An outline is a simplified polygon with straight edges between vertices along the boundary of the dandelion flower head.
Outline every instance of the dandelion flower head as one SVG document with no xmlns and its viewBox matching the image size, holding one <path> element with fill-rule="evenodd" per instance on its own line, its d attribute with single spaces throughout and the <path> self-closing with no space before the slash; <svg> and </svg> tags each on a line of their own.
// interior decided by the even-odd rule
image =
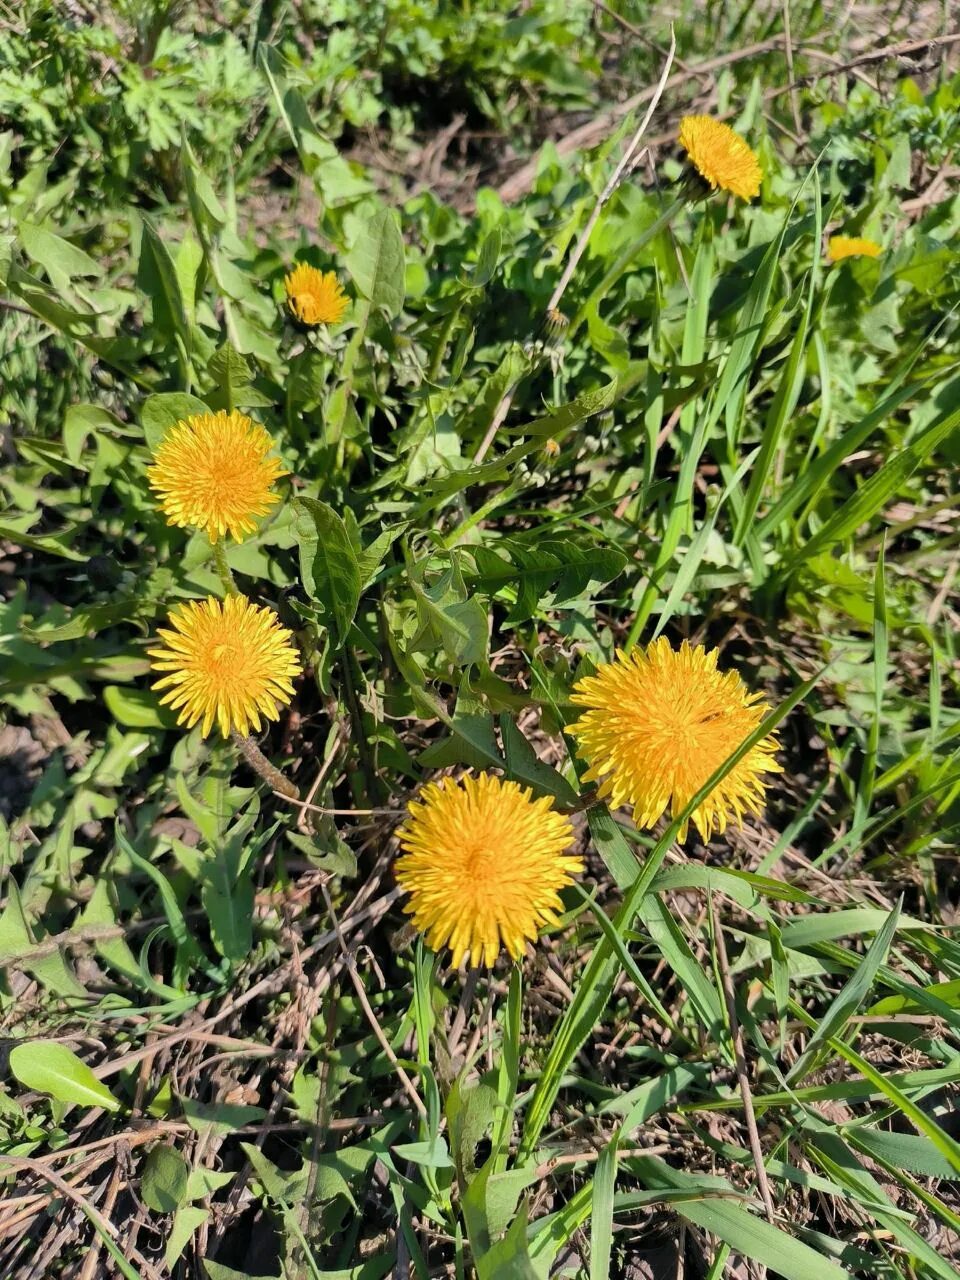
<svg viewBox="0 0 960 1280">
<path fill-rule="evenodd" d="M 153 684 L 156 690 L 165 690 L 160 701 L 176 710 L 179 723 L 189 728 L 201 721 L 203 735 L 207 737 L 215 723 L 225 738 L 234 730 L 241 734 L 260 729 L 262 721 L 276 720 L 294 693 L 291 681 L 301 670 L 291 633 L 280 624 L 271 610 L 253 604 L 242 595 L 230 594 L 222 601 L 211 597 L 201 602 L 193 601 L 176 606 L 169 615 L 170 628 L 158 630 L 166 647 L 149 650 L 153 670 L 165 674 Z"/>
<path fill-rule="evenodd" d="M 571 700 L 586 711 L 569 729 L 590 767 L 583 780 L 601 782 L 600 795 L 617 807 L 629 802 L 638 826 L 651 827 L 668 808 L 674 817 L 727 758 L 761 722 L 768 709 L 760 694 L 750 694 L 737 672 L 717 670 L 718 653 L 684 643 L 675 651 L 664 637 L 645 649 L 622 654 L 576 684 Z M 765 774 L 781 771 L 774 757 L 778 742 L 768 734 L 742 758 L 694 811 L 691 818 L 704 840 L 725 829 L 729 819 L 741 823 L 744 812 L 758 813 L 764 794 Z M 687 827 L 684 823 L 679 839 L 686 838 Z"/>
<path fill-rule="evenodd" d="M 154 452 L 154 461 L 147 471 L 150 487 L 158 494 L 161 509 L 169 525 L 204 529 L 212 543 L 228 534 L 238 541 L 256 528 L 255 521 L 280 499 L 271 489 L 276 480 L 287 473 L 277 458 L 270 455 L 275 443 L 263 427 L 237 411 L 194 415 L 174 425 Z"/>
<path fill-rule="evenodd" d="M 299 263 L 285 278 L 284 284 L 290 309 L 295 318 L 306 325 L 339 324 L 349 305 L 349 298 L 344 292 L 334 271 L 325 273 L 307 264 Z"/>
<path fill-rule="evenodd" d="M 411 897 L 405 908 L 434 951 L 450 946 L 454 967 L 469 953 L 472 964 L 492 966 L 503 945 L 514 960 L 521 958 L 526 940 L 534 940 L 540 927 L 555 920 L 562 906 L 558 893 L 583 866 L 581 859 L 564 853 L 573 839 L 571 822 L 553 810 L 550 797 L 534 799 L 530 790 L 486 772 L 428 784 L 408 807 L 409 815 L 398 834 L 402 852 L 396 863 L 397 882 Z"/>
<path fill-rule="evenodd" d="M 722 189 L 744 200 L 751 200 L 759 194 L 763 173 L 755 153 L 744 140 L 726 124 L 704 114 L 683 117 L 680 125 L 679 140 L 695 169 L 713 190 Z"/>
<path fill-rule="evenodd" d="M 855 237 L 849 237 L 842 235 L 836 235 L 829 238 L 827 256 L 831 262 L 837 262 L 847 258 L 864 256 L 872 258 L 878 257 L 882 251 L 882 246 L 869 238 Z"/>
</svg>

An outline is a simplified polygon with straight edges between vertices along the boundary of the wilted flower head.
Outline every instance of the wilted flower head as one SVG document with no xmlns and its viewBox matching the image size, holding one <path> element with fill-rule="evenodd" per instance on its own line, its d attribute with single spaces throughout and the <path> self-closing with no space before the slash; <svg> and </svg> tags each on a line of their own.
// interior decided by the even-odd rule
<svg viewBox="0 0 960 1280">
<path fill-rule="evenodd" d="M 405 908 L 434 951 L 449 945 L 455 967 L 469 951 L 471 963 L 492 966 L 503 945 L 514 960 L 522 957 L 525 941 L 535 939 L 541 926 L 554 920 L 562 907 L 558 892 L 583 866 L 581 859 L 564 853 L 572 841 L 571 821 L 553 811 L 551 798 L 533 799 L 530 789 L 487 773 L 428 784 L 408 807 L 409 816 L 397 835 L 403 852 L 395 864 L 398 885 L 412 896 Z"/>
<path fill-rule="evenodd" d="M 325 273 L 307 264 L 299 263 L 285 278 L 284 284 L 291 313 L 302 323 L 311 326 L 322 324 L 339 324 L 349 305 L 349 298 L 344 292 L 334 271 Z"/>
<path fill-rule="evenodd" d="M 691 115 L 681 119 L 679 140 L 696 171 L 712 190 L 722 189 L 744 200 L 751 200 L 759 194 L 763 174 L 756 155 L 746 142 L 726 124 L 705 115 Z"/>
<path fill-rule="evenodd" d="M 233 729 L 242 734 L 259 729 L 262 720 L 275 720 L 293 695 L 292 679 L 301 669 L 291 633 L 280 624 L 268 608 L 256 606 L 241 595 L 231 594 L 222 601 L 211 597 L 201 602 L 193 601 L 176 606 L 168 616 L 172 629 L 160 629 L 159 634 L 167 647 L 149 650 L 154 670 L 166 673 L 154 685 L 155 690 L 166 690 L 160 701 L 176 710 L 179 722 L 188 728 L 202 721 L 202 735 L 208 736 L 215 722 L 225 738 Z"/>
<path fill-rule="evenodd" d="M 882 246 L 871 239 L 858 237 L 849 237 L 842 235 L 836 235 L 829 238 L 827 256 L 831 262 L 837 262 L 846 258 L 862 256 L 876 258 L 882 251 Z"/>
<path fill-rule="evenodd" d="M 570 700 L 587 711 L 569 729 L 590 767 L 583 780 L 600 782 L 600 796 L 609 797 L 614 807 L 632 804 L 637 826 L 651 827 L 668 808 L 674 817 L 727 758 L 761 722 L 767 710 L 760 694 L 750 694 L 738 673 L 717 671 L 717 653 L 683 643 L 677 652 L 661 637 L 645 651 L 638 649 L 600 667 L 595 675 L 579 680 Z M 714 831 L 722 832 L 731 818 L 739 823 L 745 811 L 758 813 L 764 794 L 765 774 L 781 770 L 773 755 L 778 746 L 774 735 L 767 735 L 742 758 L 694 811 L 691 818 L 705 841 Z M 685 823 L 679 839 L 687 835 Z"/>
<path fill-rule="evenodd" d="M 278 458 L 270 456 L 275 443 L 263 427 L 239 412 L 220 411 L 191 417 L 174 425 L 157 448 L 147 473 L 151 488 L 159 495 L 161 509 L 170 525 L 204 529 L 213 544 L 228 533 L 238 541 L 255 529 L 255 519 L 265 514 L 280 498 L 270 490 L 275 480 L 286 474 Z"/>
</svg>

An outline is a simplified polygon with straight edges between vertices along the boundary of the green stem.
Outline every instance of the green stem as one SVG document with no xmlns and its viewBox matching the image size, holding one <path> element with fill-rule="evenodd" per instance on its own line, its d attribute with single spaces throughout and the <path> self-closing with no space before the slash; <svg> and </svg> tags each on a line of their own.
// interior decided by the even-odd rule
<svg viewBox="0 0 960 1280">
<path fill-rule="evenodd" d="M 373 805 L 383 798 L 383 790 L 376 772 L 376 768 L 364 727 L 362 711 L 357 693 L 356 678 L 360 673 L 359 665 L 351 647 L 345 646 L 341 655 L 341 669 L 343 676 L 343 687 L 354 732 L 354 738 L 362 769 L 367 785 L 367 800 Z"/>
<path fill-rule="evenodd" d="M 231 734 L 231 738 L 252 769 L 267 782 L 271 789 L 291 799 L 297 800 L 301 797 L 298 788 L 270 763 L 250 737 L 233 730 Z"/>
<path fill-rule="evenodd" d="M 213 559 L 214 565 L 223 586 L 225 595 L 239 594 L 237 586 L 227 560 L 224 544 L 219 541 L 213 544 Z"/>
<path fill-rule="evenodd" d="M 463 304 L 461 303 L 452 309 L 443 323 L 435 346 L 427 373 L 427 377 L 430 382 L 435 382 L 438 378 L 443 359 L 452 334 L 459 319 Z"/>
</svg>

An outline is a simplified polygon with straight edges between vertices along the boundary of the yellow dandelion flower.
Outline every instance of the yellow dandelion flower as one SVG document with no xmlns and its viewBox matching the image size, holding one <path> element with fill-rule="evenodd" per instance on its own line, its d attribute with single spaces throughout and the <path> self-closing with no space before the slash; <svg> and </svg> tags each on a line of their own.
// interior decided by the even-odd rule
<svg viewBox="0 0 960 1280">
<path fill-rule="evenodd" d="M 745 200 L 751 200 L 759 194 L 763 173 L 756 155 L 746 142 L 729 126 L 706 115 L 685 116 L 681 121 L 679 140 L 695 169 L 714 191 L 719 188 Z"/>
<path fill-rule="evenodd" d="M 270 609 L 254 605 L 242 595 L 232 594 L 222 601 L 213 597 L 176 606 L 168 616 L 172 629 L 159 629 L 159 635 L 167 647 L 149 650 L 153 670 L 166 673 L 152 687 L 166 691 L 159 701 L 177 711 L 179 723 L 189 728 L 202 720 L 202 734 L 207 737 L 215 722 L 225 738 L 233 729 L 244 735 L 261 727 L 262 720 L 275 720 L 293 695 L 292 679 L 301 669 L 291 633 L 279 623 Z"/>
<path fill-rule="evenodd" d="M 290 309 L 295 318 L 307 325 L 335 324 L 340 322 L 349 305 L 349 297 L 344 293 L 335 272 L 324 272 L 301 262 L 285 278 L 284 284 Z"/>
<path fill-rule="evenodd" d="M 634 650 L 629 656 L 618 652 L 614 662 L 602 665 L 595 675 L 579 680 L 570 700 L 588 710 L 568 729 L 578 742 L 580 753 L 590 766 L 584 781 L 601 781 L 600 796 L 609 797 L 614 807 L 630 803 L 638 826 L 651 827 L 669 807 L 674 817 L 716 770 L 759 724 L 768 710 L 760 694 L 750 694 L 738 673 L 717 671 L 718 653 L 683 643 L 676 652 L 664 637 L 645 650 Z M 744 811 L 758 813 L 765 790 L 764 774 L 781 770 L 773 755 L 778 745 L 773 734 L 764 738 L 721 780 L 691 816 L 704 840 L 714 831 L 723 832 L 730 817 L 740 824 Z M 679 839 L 687 837 L 685 823 Z"/>
<path fill-rule="evenodd" d="M 238 541 L 255 529 L 255 518 L 264 515 L 279 498 L 270 488 L 277 478 L 287 474 L 277 458 L 269 456 L 275 444 L 264 428 L 239 412 L 220 411 L 191 417 L 174 425 L 156 449 L 153 464 L 147 471 L 150 486 L 159 496 L 160 506 L 170 526 L 204 528 L 212 544 L 228 533 Z"/>
<path fill-rule="evenodd" d="M 837 262 L 847 258 L 863 256 L 874 258 L 878 257 L 882 251 L 882 246 L 869 238 L 849 237 L 842 235 L 836 235 L 829 238 L 827 256 L 831 262 Z"/>
<path fill-rule="evenodd" d="M 539 927 L 554 920 L 562 907 L 557 891 L 584 867 L 580 858 L 563 854 L 573 838 L 569 819 L 553 811 L 550 797 L 533 799 L 530 789 L 487 773 L 428 784 L 408 807 L 409 816 L 397 834 L 403 852 L 396 862 L 396 881 L 411 897 L 405 908 L 434 951 L 449 945 L 455 967 L 469 951 L 472 964 L 492 966 L 503 944 L 514 961 L 523 955 L 525 940 L 535 940 Z"/>
</svg>

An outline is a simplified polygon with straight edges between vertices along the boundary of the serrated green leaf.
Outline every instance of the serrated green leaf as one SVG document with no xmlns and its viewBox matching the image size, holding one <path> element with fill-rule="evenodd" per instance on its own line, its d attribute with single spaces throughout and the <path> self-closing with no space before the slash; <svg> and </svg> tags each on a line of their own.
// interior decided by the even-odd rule
<svg viewBox="0 0 960 1280">
<path fill-rule="evenodd" d="M 361 593 L 361 575 L 357 556 L 344 521 L 328 504 L 311 498 L 294 499 L 294 528 L 299 548 L 301 572 L 304 587 L 310 597 L 322 606 L 325 617 L 341 644 L 345 643 L 359 604 Z"/>
</svg>

